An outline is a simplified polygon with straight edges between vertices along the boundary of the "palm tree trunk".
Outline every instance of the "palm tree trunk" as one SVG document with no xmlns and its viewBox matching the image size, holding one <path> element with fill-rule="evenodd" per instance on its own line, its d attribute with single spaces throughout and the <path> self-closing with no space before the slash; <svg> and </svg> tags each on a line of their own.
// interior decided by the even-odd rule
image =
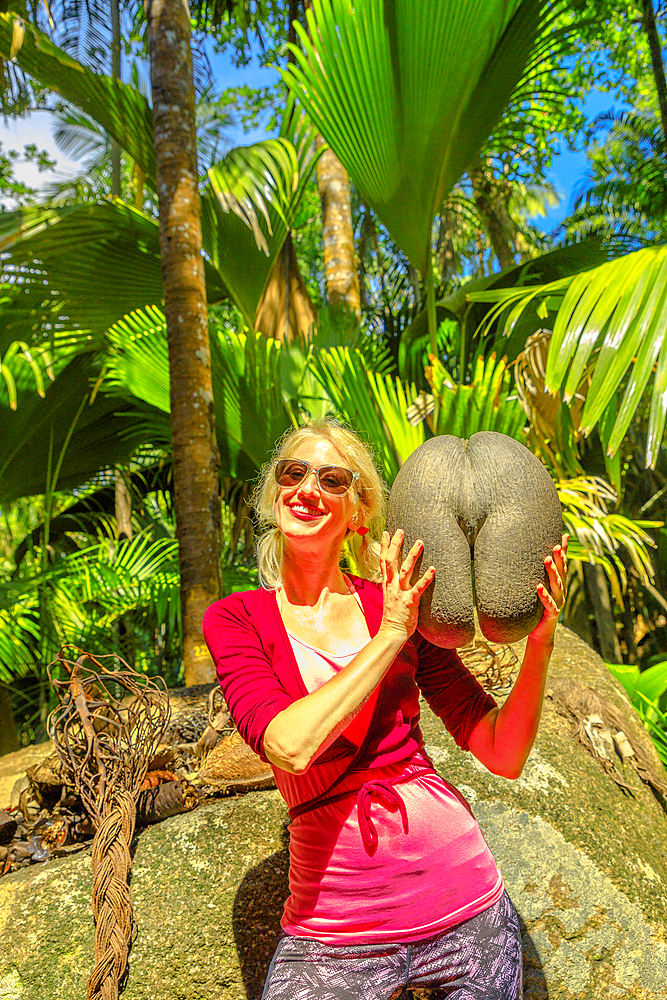
<svg viewBox="0 0 667 1000">
<path fill-rule="evenodd" d="M 656 88 L 664 139 L 667 144 L 667 87 L 660 41 L 657 30 L 652 0 L 642 0 L 643 14 L 643 23 L 648 39 L 653 72 Z"/>
<path fill-rule="evenodd" d="M 354 251 L 354 246 L 349 178 L 345 167 L 331 150 L 327 148 L 319 159 L 317 164 L 318 186 L 321 202 L 326 283 L 329 302 L 333 305 L 344 304 L 360 316 L 360 291 Z M 316 143 L 319 149 L 325 141 L 319 136 Z"/>
<path fill-rule="evenodd" d="M 169 355 L 174 494 L 179 552 L 185 684 L 190 685 L 215 680 L 215 669 L 202 638 L 201 623 L 204 610 L 220 596 L 220 552 L 219 457 L 215 434 L 206 295 L 201 242 L 200 207 L 195 142 L 195 122 L 189 11 L 186 0 L 149 0 L 147 14 L 148 49 L 150 54 L 162 266 Z"/>
<path fill-rule="evenodd" d="M 623 662 L 612 610 L 606 578 L 601 566 L 584 562 L 583 567 L 585 581 L 589 599 L 594 615 L 597 633 L 597 638 L 600 654 L 605 661 L 618 664 Z"/>
<path fill-rule="evenodd" d="M 18 749 L 18 743 L 15 723 L 12 706 L 11 694 L 8 688 L 0 685 L 0 757 L 4 754 L 12 752 Z"/>
<path fill-rule="evenodd" d="M 516 263 L 514 256 L 516 235 L 516 228 L 507 209 L 505 192 L 501 191 L 490 165 L 481 162 L 469 170 L 469 175 L 472 185 L 475 203 L 483 224 L 487 232 L 494 252 L 502 270 L 509 268 Z"/>
</svg>

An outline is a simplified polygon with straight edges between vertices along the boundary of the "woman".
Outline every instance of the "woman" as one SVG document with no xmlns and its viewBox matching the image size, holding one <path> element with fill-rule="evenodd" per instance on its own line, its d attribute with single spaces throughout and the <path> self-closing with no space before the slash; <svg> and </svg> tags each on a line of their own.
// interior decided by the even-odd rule
<svg viewBox="0 0 667 1000">
<path fill-rule="evenodd" d="M 528 641 L 518 679 L 501 710 L 463 665 L 455 652 L 433 646 L 416 633 L 420 597 L 435 576 L 431 566 L 413 586 L 410 579 L 424 544 L 417 541 L 401 563 L 402 532 L 382 535 L 379 557 L 382 585 L 342 572 L 341 550 L 352 547 L 364 575 L 377 568 L 377 545 L 371 536 L 382 515 L 383 487 L 367 450 L 354 433 L 328 420 L 290 432 L 279 445 L 274 462 L 264 472 L 255 501 L 262 521 L 274 524 L 258 542 L 261 590 L 234 594 L 210 607 L 204 618 L 204 634 L 215 661 L 227 704 L 242 736 L 271 765 L 290 812 L 290 894 L 282 920 L 284 932 L 267 977 L 264 998 L 298 1000 L 387 1000 L 408 985 L 441 987 L 447 997 L 514 1000 L 521 995 L 521 946 L 517 917 L 490 852 L 463 796 L 436 773 L 425 751 L 419 725 L 420 690 L 462 749 L 470 750 L 492 772 L 512 778 L 520 774 L 536 735 L 556 621 L 564 599 L 566 536 L 546 563 L 551 592 L 538 586 L 545 614 Z"/>
</svg>

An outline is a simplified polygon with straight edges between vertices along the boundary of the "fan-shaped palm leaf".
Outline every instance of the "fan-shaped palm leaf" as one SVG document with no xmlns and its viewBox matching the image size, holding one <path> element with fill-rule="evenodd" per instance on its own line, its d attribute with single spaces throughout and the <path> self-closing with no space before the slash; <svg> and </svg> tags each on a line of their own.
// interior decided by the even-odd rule
<svg viewBox="0 0 667 1000">
<path fill-rule="evenodd" d="M 9 253 L 2 265 L 6 277 L 21 285 L 25 309 L 36 299 L 43 303 L 47 289 L 51 300 L 58 299 L 62 321 L 77 325 L 87 332 L 99 336 L 116 320 L 140 304 L 160 302 L 163 296 L 157 223 L 142 213 L 120 202 L 107 202 L 98 204 L 87 204 L 59 209 L 35 208 L 5 214 L 0 220 L 0 247 Z M 50 323 L 52 307 L 49 303 L 45 320 Z"/>
<path fill-rule="evenodd" d="M 511 385 L 511 378 L 504 358 L 498 361 L 493 353 L 486 359 L 480 355 L 474 363 L 471 383 L 462 385 L 456 383 L 437 359 L 432 359 L 428 377 L 438 404 L 431 422 L 434 433 L 467 438 L 480 431 L 493 431 L 505 434 L 523 442 L 524 436 L 522 432 L 527 419 L 517 399 L 508 399 Z"/>
<path fill-rule="evenodd" d="M 264 462 L 268 460 L 276 441 L 292 422 L 291 414 L 285 404 L 282 388 L 280 343 L 252 331 L 243 334 L 216 329 L 211 337 L 212 373 L 216 415 L 216 426 L 223 470 L 240 479 L 254 478 Z"/>
<path fill-rule="evenodd" d="M 430 269 L 431 226 L 436 211 L 486 140 L 521 78 L 550 4 L 532 0 L 424 0 L 417 4 L 408 0 L 371 0 L 353 5 L 346 0 L 316 0 L 307 12 L 308 32 L 296 25 L 304 51 L 293 48 L 297 63 L 284 72 L 284 79 L 346 167 L 366 202 L 371 205 L 414 265 L 425 275 Z"/>
<path fill-rule="evenodd" d="M 77 536 L 106 534 L 110 538 L 115 538 L 117 525 L 115 486 L 116 472 L 107 475 L 105 484 L 103 475 L 95 477 L 96 488 L 89 492 L 77 491 L 66 507 L 50 518 L 48 525 L 49 544 L 54 547 L 62 546 L 65 552 L 69 546 L 68 538 L 74 532 Z M 163 497 L 171 495 L 171 462 L 164 458 L 154 463 L 135 470 L 128 475 L 126 480 L 132 497 L 133 508 L 145 506 L 147 495 L 158 493 Z M 24 537 L 14 550 L 12 557 L 16 568 L 13 575 L 17 574 L 28 552 L 41 544 L 45 525 L 40 523 Z M 160 518 L 159 524 L 163 524 L 164 520 Z"/>
<path fill-rule="evenodd" d="M 110 77 L 92 71 L 55 46 L 46 35 L 12 13 L 0 14 L 0 54 L 6 59 L 16 58 L 23 70 L 42 84 L 82 110 L 101 125 L 105 130 L 139 166 L 153 187 L 155 183 L 155 162 L 152 126 L 152 113 L 146 98 L 130 86 Z M 24 32 L 21 46 L 13 53 L 14 25 L 19 20 Z"/>
<path fill-rule="evenodd" d="M 87 170 L 100 163 L 106 152 L 109 144 L 103 128 L 89 115 L 70 104 L 68 106 L 56 109 L 54 113 L 55 127 L 53 131 L 53 138 L 58 148 L 70 158 L 77 160 L 87 158 Z"/>
<path fill-rule="evenodd" d="M 24 601 L 13 600 L 0 584 L 0 681 L 9 684 L 30 672 L 34 664 L 34 659 L 31 649 L 40 632 L 35 621 Z"/>
<path fill-rule="evenodd" d="M 90 347 L 90 336 L 97 339 L 115 322 L 138 307 L 162 302 L 163 292 L 157 221 L 119 200 L 109 202 L 91 203 L 57 209 L 37 207 L 0 215 L 0 248 L 8 253 L 2 265 L 6 278 L 20 286 L 19 301 L 12 304 L 12 310 L 32 313 L 33 330 L 40 316 L 44 327 L 52 331 L 56 302 L 60 326 L 77 325 L 82 329 L 82 342 Z M 218 301 L 225 293 L 218 274 L 210 263 L 205 263 L 209 302 Z M 27 339 L 27 332 L 15 323 L 17 339 Z"/>
<path fill-rule="evenodd" d="M 545 315 L 548 308 L 558 310 L 547 360 L 545 385 L 550 392 L 562 391 L 566 403 L 572 398 L 588 365 L 594 372 L 581 417 L 581 430 L 588 434 L 600 421 L 617 391 L 624 391 L 616 418 L 608 435 L 607 451 L 610 456 L 616 453 L 639 406 L 651 378 L 653 382 L 647 437 L 646 464 L 652 468 L 656 464 L 667 420 L 667 246 L 640 250 L 575 276 L 530 289 L 510 289 L 473 293 L 468 296 L 472 301 L 493 302 L 496 306 L 486 315 L 485 328 L 504 316 L 504 334 L 508 335 L 530 304 L 538 305 L 538 314 Z"/>
<path fill-rule="evenodd" d="M 143 629 L 150 644 L 156 630 L 163 626 L 177 642 L 180 625 L 180 581 L 176 540 L 171 538 L 154 539 L 147 530 L 128 540 L 112 543 L 109 538 L 102 538 L 92 545 L 66 555 L 40 574 L 0 586 L 0 623 L 8 622 L 8 628 L 0 633 L 0 680 L 9 680 L 35 669 L 35 647 L 40 637 L 38 590 L 47 588 L 51 623 L 56 633 L 54 637 L 59 644 L 72 643 L 95 652 L 109 652 L 118 641 L 114 627 L 122 617 L 131 614 L 134 628 Z"/>
</svg>

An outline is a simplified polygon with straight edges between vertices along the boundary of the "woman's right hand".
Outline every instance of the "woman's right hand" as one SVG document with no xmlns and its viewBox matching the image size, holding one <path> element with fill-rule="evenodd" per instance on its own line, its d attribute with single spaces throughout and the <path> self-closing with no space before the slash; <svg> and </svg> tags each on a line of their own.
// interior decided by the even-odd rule
<svg viewBox="0 0 667 1000">
<path fill-rule="evenodd" d="M 414 568 L 423 551 L 424 545 L 422 540 L 417 539 L 400 566 L 399 559 L 404 538 L 404 531 L 399 528 L 391 539 L 388 532 L 384 531 L 381 539 L 380 558 L 384 596 L 383 615 L 380 630 L 398 634 L 404 642 L 411 636 L 417 627 L 420 601 L 422 595 L 435 577 L 435 568 L 431 565 L 417 582 L 411 587 L 410 582 Z"/>
</svg>

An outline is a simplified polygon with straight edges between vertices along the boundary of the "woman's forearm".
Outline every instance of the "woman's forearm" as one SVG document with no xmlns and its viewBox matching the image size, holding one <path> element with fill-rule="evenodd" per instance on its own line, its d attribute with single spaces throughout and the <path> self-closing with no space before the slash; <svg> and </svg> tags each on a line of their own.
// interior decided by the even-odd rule
<svg viewBox="0 0 667 1000">
<path fill-rule="evenodd" d="M 540 719 L 549 662 L 552 654 L 557 619 L 565 603 L 568 535 L 564 534 L 560 545 L 554 546 L 553 555 L 544 559 L 550 587 L 538 583 L 537 592 L 544 608 L 541 620 L 528 638 L 522 664 L 516 682 L 502 707 L 491 711 L 476 726 L 469 740 L 470 751 L 492 772 L 510 778 L 519 778 L 534 742 Z"/>
<path fill-rule="evenodd" d="M 406 635 L 389 629 L 381 631 L 338 673 L 315 691 L 293 703 L 275 717 L 266 728 L 263 745 L 266 756 L 275 765 L 292 773 L 304 773 L 315 758 L 333 742 L 354 717 L 376 688 L 393 662 L 406 640 Z"/>
<path fill-rule="evenodd" d="M 523 661 L 516 681 L 504 704 L 488 713 L 475 728 L 469 742 L 470 751 L 492 772 L 510 778 L 516 778 L 520 776 L 535 739 L 540 719 L 549 662 L 554 645 L 529 636 Z"/>
</svg>

